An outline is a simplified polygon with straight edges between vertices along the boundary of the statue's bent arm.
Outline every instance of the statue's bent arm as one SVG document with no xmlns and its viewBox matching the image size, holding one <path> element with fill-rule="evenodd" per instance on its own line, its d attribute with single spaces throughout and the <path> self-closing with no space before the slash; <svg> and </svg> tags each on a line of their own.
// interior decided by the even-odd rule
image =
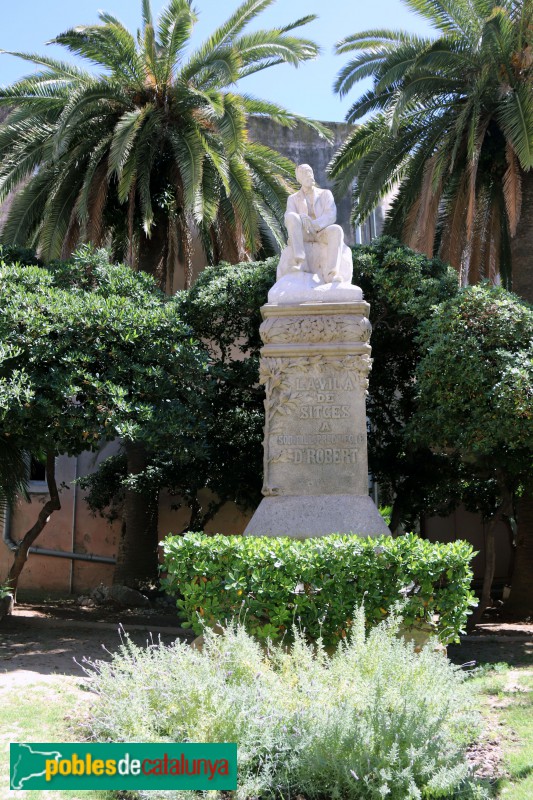
<svg viewBox="0 0 533 800">
<path fill-rule="evenodd" d="M 330 190 L 323 190 L 323 195 L 325 194 L 326 207 L 323 213 L 314 221 L 318 231 L 328 227 L 336 222 L 337 214 L 335 202 L 332 194 Z"/>
</svg>

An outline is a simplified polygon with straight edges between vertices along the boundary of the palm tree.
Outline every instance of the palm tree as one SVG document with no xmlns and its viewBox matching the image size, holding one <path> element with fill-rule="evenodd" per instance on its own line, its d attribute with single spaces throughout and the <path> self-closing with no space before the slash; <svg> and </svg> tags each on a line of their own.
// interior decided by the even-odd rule
<svg viewBox="0 0 533 800">
<path fill-rule="evenodd" d="M 334 88 L 343 96 L 362 78 L 373 77 L 373 86 L 354 103 L 346 118 L 353 123 L 369 112 L 377 112 L 357 128 L 331 160 L 330 173 L 345 188 L 356 178 L 354 216 L 363 220 L 382 197 L 395 190 L 395 196 L 386 219 L 385 231 L 402 239 L 408 245 L 429 255 L 438 254 L 459 270 L 463 284 L 485 277 L 495 281 L 498 275 L 526 301 L 533 302 L 533 2 L 520 0 L 404 0 L 405 4 L 431 24 L 437 33 L 436 39 L 416 36 L 400 31 L 372 30 L 349 36 L 338 44 L 337 53 L 358 53 L 339 73 Z M 517 507 L 518 527 L 516 564 L 509 610 L 518 613 L 533 613 L 533 494 L 527 485 Z"/>
<path fill-rule="evenodd" d="M 0 105 L 11 110 L 0 130 L 0 202 L 15 191 L 2 231 L 3 243 L 32 245 L 45 261 L 68 256 L 79 243 L 110 244 L 113 257 L 154 275 L 162 289 L 171 291 L 173 267 L 178 259 L 185 267 L 185 286 L 191 282 L 193 237 L 201 241 L 208 261 L 244 262 L 261 246 L 261 236 L 268 232 L 280 243 L 284 237 L 283 216 L 286 197 L 291 187 L 294 165 L 273 150 L 248 140 L 246 125 L 247 114 L 265 115 L 281 125 L 293 127 L 301 118 L 276 104 L 237 93 L 234 83 L 253 73 L 285 62 L 295 66 L 318 55 L 317 45 L 292 33 L 315 17 L 309 15 L 283 27 L 246 33 L 245 28 L 275 0 L 246 0 L 204 43 L 190 53 L 190 38 L 197 18 L 190 0 L 171 0 L 154 23 L 149 0 L 142 0 L 142 28 L 134 38 L 116 17 L 101 12 L 99 25 L 74 27 L 52 40 L 101 70 L 99 74 L 54 59 L 15 52 L 41 70 L 0 91 Z M 141 553 L 144 539 L 157 543 L 157 498 L 128 491 L 115 581 L 132 584 L 155 577 Z M 137 474 L 147 466 L 147 453 L 141 443 L 125 444 L 129 474 Z M 318 123 L 302 120 L 327 137 L 329 132 Z"/>
<path fill-rule="evenodd" d="M 404 0 L 405 4 L 436 28 L 437 38 L 418 37 L 401 31 L 374 30 L 351 35 L 336 45 L 339 53 L 357 51 L 357 55 L 339 72 L 334 89 L 344 96 L 358 80 L 372 75 L 374 86 L 355 102 L 348 113 L 347 120 L 354 123 L 368 112 L 378 112 L 356 129 L 332 160 L 331 173 L 345 188 L 356 177 L 355 216 L 363 219 L 388 192 L 397 191 L 386 221 L 386 231 L 428 255 L 439 254 L 460 271 L 463 283 L 502 276 L 519 294 L 533 301 L 533 285 L 528 260 L 518 256 L 520 221 L 529 228 L 533 206 L 526 204 L 533 187 L 533 44 L 533 3 L 514 0 Z"/>
<path fill-rule="evenodd" d="M 246 0 L 210 38 L 191 53 L 187 53 L 196 16 L 190 0 L 171 0 L 154 23 L 149 0 L 142 0 L 142 28 L 135 37 L 112 15 L 100 12 L 100 25 L 75 27 L 52 40 L 101 70 L 100 75 L 63 62 L 33 54 L 13 53 L 39 66 L 41 70 L 0 91 L 0 105 L 12 109 L 0 132 L 0 202 L 17 189 L 2 232 L 3 242 L 33 245 L 45 261 L 69 255 L 79 242 L 110 243 L 114 257 L 156 275 L 162 288 L 169 290 L 173 266 L 179 258 L 186 271 L 186 284 L 191 280 L 192 235 L 198 234 L 209 261 L 243 261 L 259 248 L 262 234 L 268 229 L 277 241 L 283 240 L 283 211 L 294 165 L 269 148 L 247 140 L 246 115 L 252 113 L 266 115 L 281 125 L 293 127 L 300 118 L 275 104 L 236 93 L 234 83 L 252 73 L 286 62 L 297 65 L 319 53 L 316 44 L 291 33 L 315 17 L 308 16 L 284 27 L 247 33 L 243 29 L 275 0 Z M 304 120 L 324 135 L 326 130 L 318 123 Z"/>
</svg>

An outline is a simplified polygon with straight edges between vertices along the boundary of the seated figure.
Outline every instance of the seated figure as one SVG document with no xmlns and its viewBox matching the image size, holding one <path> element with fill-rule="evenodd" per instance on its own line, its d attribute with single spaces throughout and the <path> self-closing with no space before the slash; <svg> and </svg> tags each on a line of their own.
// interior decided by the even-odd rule
<svg viewBox="0 0 533 800">
<path fill-rule="evenodd" d="M 277 279 L 291 272 L 303 271 L 317 274 L 323 283 L 351 281 L 353 269 L 351 251 L 344 243 L 344 234 L 342 228 L 336 224 L 336 207 L 331 191 L 316 187 L 312 168 L 305 163 L 296 168 L 296 177 L 301 186 L 300 190 L 288 197 L 285 223 L 289 236 L 288 246 L 282 252 L 277 273 Z"/>
</svg>

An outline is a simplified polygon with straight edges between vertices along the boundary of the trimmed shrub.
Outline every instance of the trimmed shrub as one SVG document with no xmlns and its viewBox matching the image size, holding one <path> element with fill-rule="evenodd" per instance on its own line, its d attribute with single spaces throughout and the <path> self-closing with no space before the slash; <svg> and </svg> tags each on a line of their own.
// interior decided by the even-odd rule
<svg viewBox="0 0 533 800">
<path fill-rule="evenodd" d="M 463 540 L 447 544 L 431 543 L 412 534 L 397 538 L 385 536 L 376 539 L 337 535 L 299 540 L 288 538 L 209 536 L 190 532 L 184 536 L 169 536 L 163 541 L 165 577 L 161 583 L 168 592 L 179 597 L 178 606 L 185 614 L 185 624 L 200 634 L 204 623 L 211 625 L 239 615 L 248 631 L 259 638 L 275 641 L 289 635 L 294 623 L 312 639 L 322 638 L 328 647 L 346 637 L 353 622 L 353 609 L 364 601 L 367 626 L 371 626 L 384 619 L 400 600 L 405 602 L 402 612 L 406 626 L 437 623 L 435 630 L 443 644 L 456 640 L 464 627 L 469 609 L 475 602 L 470 586 L 472 574 L 469 564 L 473 555 L 472 546 Z"/>
<path fill-rule="evenodd" d="M 479 798 L 485 795 L 472 779 L 465 757 L 466 746 L 478 732 L 472 698 L 458 668 L 427 647 L 418 655 L 412 646 L 397 638 L 399 619 L 380 624 L 366 635 L 363 610 L 357 610 L 351 634 L 329 659 L 320 641 L 316 649 L 295 631 L 291 651 L 273 645 L 266 651 L 238 625 L 232 624 L 218 636 L 206 629 L 203 652 L 177 641 L 171 646 L 136 647 L 128 638 L 111 662 L 91 663 L 92 687 L 99 696 L 89 720 L 90 735 L 99 741 L 157 741 L 238 742 L 238 787 L 235 800 L 304 797 L 310 800 L 329 798 L 348 800 L 402 800 L 426 798 Z M 140 794 L 144 799 L 199 800 L 206 793 L 170 791 Z M 223 797 L 212 791 L 213 799 Z"/>
</svg>

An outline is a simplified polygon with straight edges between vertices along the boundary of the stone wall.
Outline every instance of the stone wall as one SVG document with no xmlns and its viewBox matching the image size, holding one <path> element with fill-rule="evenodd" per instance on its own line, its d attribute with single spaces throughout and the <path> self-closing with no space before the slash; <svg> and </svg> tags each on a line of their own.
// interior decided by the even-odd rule
<svg viewBox="0 0 533 800">
<path fill-rule="evenodd" d="M 351 198 L 349 194 L 343 197 L 338 196 L 326 175 L 326 169 L 333 155 L 351 132 L 354 126 L 346 123 L 328 122 L 323 123 L 333 132 L 333 140 L 331 144 L 312 129 L 302 123 L 298 123 L 295 127 L 291 129 L 275 124 L 263 117 L 251 116 L 248 121 L 248 128 L 250 139 L 268 146 L 284 155 L 297 164 L 308 163 L 313 169 L 315 178 L 319 186 L 330 189 L 334 192 L 338 216 L 337 221 L 343 228 L 347 243 L 351 244 L 355 243 L 353 227 L 350 222 L 351 206 Z"/>
</svg>

